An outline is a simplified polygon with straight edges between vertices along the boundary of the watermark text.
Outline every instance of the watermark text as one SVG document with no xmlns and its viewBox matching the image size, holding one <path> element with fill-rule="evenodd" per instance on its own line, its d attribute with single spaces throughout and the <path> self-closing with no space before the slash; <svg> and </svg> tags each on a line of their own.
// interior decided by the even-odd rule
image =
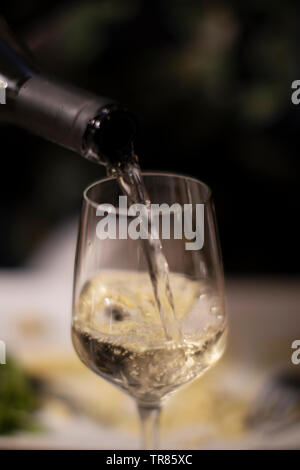
<svg viewBox="0 0 300 470">
<path fill-rule="evenodd" d="M 128 207 L 127 200 L 127 196 L 119 196 L 119 207 L 116 207 L 111 204 L 100 204 L 97 208 L 96 215 L 101 217 L 96 227 L 96 235 L 100 240 L 111 239 L 125 239 L 129 238 L 133 240 L 150 238 L 167 240 L 174 239 L 185 239 L 185 250 L 200 250 L 204 244 L 204 204 L 185 204 L 182 206 L 176 202 L 171 206 L 165 203 L 159 204 L 149 204 L 149 206 L 142 204 L 133 204 Z"/>
</svg>

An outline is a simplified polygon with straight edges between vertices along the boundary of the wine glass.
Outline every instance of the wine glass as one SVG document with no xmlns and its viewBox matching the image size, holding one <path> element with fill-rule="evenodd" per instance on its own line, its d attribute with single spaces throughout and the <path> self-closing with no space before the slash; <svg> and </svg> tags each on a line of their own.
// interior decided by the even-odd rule
<svg viewBox="0 0 300 470">
<path fill-rule="evenodd" d="M 169 280 L 174 310 L 173 321 L 179 334 L 175 338 L 166 336 L 148 270 L 144 240 L 130 236 L 128 228 L 132 222 L 137 226 L 135 217 L 128 213 L 128 207 L 120 206 L 121 190 L 116 179 L 111 177 L 93 183 L 84 192 L 75 265 L 73 301 L 72 332 L 73 345 L 79 357 L 87 367 L 134 398 L 137 404 L 142 428 L 143 448 L 150 449 L 158 448 L 159 411 L 166 398 L 179 388 L 197 378 L 221 357 L 226 343 L 226 318 L 224 306 L 224 279 L 213 204 L 209 187 L 196 179 L 179 175 L 159 173 L 143 173 L 143 180 L 152 205 L 164 204 L 162 213 L 156 214 L 155 231 L 161 238 L 162 249 L 169 268 Z M 161 296 L 161 310 L 167 309 L 167 296 Z M 98 210 L 105 203 L 106 212 Z M 169 214 L 169 220 L 162 220 Z"/>
</svg>

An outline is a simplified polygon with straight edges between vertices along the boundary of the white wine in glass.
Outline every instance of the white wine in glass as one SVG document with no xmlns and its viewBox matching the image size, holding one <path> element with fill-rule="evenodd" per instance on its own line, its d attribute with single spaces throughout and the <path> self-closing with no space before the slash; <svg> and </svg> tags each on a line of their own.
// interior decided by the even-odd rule
<svg viewBox="0 0 300 470">
<path fill-rule="evenodd" d="M 109 178 L 95 183 L 85 190 L 75 268 L 72 330 L 73 344 L 80 358 L 86 366 L 130 395 L 136 400 L 142 424 L 144 448 L 158 448 L 158 417 L 164 399 L 185 384 L 197 378 L 220 358 L 224 350 L 226 335 L 226 318 L 224 308 L 224 288 L 222 267 L 210 190 L 206 185 L 192 178 L 175 175 L 153 173 L 142 176 L 152 203 L 204 205 L 204 246 L 198 250 L 187 250 L 185 238 L 162 240 L 163 253 L 168 263 L 170 287 L 175 316 L 170 316 L 169 296 L 163 290 L 159 291 L 160 310 L 158 306 L 141 240 L 110 238 L 100 240 L 97 236 L 97 224 L 101 218 L 97 213 L 98 204 L 109 203 L 116 208 L 121 191 L 116 179 Z M 165 317 L 173 320 L 180 335 L 168 336 L 162 320 L 161 310 L 165 313 Z M 118 223 L 124 215 L 116 211 Z"/>
</svg>

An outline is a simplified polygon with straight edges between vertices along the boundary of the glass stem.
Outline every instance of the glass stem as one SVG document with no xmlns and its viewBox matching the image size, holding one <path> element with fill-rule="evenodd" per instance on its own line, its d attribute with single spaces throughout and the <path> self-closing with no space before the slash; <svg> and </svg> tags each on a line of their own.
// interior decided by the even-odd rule
<svg viewBox="0 0 300 470">
<path fill-rule="evenodd" d="M 159 441 L 159 421 L 161 408 L 159 404 L 156 406 L 151 407 L 139 404 L 138 405 L 138 409 L 140 420 L 141 425 L 142 443 L 142 449 L 148 450 L 150 449 L 154 450 L 158 449 Z"/>
</svg>

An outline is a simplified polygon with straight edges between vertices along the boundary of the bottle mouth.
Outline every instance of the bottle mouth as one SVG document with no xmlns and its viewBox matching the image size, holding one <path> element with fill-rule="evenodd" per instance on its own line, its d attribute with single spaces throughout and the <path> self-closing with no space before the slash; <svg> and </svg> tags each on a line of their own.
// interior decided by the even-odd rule
<svg viewBox="0 0 300 470">
<path fill-rule="evenodd" d="M 90 155 L 95 160 L 105 165 L 113 165 L 121 161 L 133 152 L 133 144 L 136 133 L 136 121 L 133 115 L 127 109 L 115 104 L 103 108 L 99 114 L 89 122 L 84 138 L 84 149 L 89 159 Z"/>
</svg>

